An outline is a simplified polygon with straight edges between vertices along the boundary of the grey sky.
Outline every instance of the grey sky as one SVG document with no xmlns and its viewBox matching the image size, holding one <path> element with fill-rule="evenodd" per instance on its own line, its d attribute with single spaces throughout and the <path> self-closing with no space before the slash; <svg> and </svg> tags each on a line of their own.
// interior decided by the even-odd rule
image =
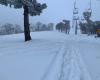
<svg viewBox="0 0 100 80">
<path fill-rule="evenodd" d="M 45 9 L 41 15 L 42 16 L 30 17 L 30 23 L 33 23 L 39 21 L 44 23 L 53 22 L 55 23 L 60 21 L 64 19 L 68 19 L 72 20 L 72 16 L 73 4 L 74 0 L 38 0 L 38 2 L 47 3 L 48 7 L 49 8 Z M 0 24 L 9 23 L 14 23 L 18 24 L 23 25 L 23 9 L 16 9 L 18 10 L 11 8 L 0 5 Z M 99 10 L 100 6 L 100 0 L 92 0 L 93 16 L 93 18 L 92 16 L 93 20 L 100 20 L 100 8 Z M 77 0 L 77 6 L 79 9 L 79 16 L 81 16 L 82 12 L 86 10 L 89 6 L 89 0 Z"/>
</svg>

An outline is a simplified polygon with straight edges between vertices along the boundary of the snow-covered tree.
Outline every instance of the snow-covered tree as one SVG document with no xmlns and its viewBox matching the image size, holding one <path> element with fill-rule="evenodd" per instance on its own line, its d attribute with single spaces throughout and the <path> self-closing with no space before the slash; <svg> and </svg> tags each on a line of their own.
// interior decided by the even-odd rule
<svg viewBox="0 0 100 80">
<path fill-rule="evenodd" d="M 20 33 L 24 32 L 23 31 L 21 28 L 21 26 L 17 24 L 15 24 L 14 27 L 14 32 L 15 34 Z"/>
<path fill-rule="evenodd" d="M 91 17 L 91 11 L 87 11 L 83 12 L 84 19 L 87 21 L 87 31 L 88 35 L 93 34 L 94 34 L 94 22 L 90 19 Z"/>
<path fill-rule="evenodd" d="M 48 28 L 46 24 L 42 24 L 41 29 L 41 31 L 46 31 Z"/>
<path fill-rule="evenodd" d="M 22 33 L 23 31 L 20 26 L 21 25 L 15 24 L 15 25 L 8 23 L 1 25 L 0 28 L 0 35 L 6 35 L 11 34 Z"/>
<path fill-rule="evenodd" d="M 66 32 L 64 33 L 69 34 L 70 28 L 70 21 L 68 20 L 63 20 L 63 21 L 56 24 L 56 30 L 60 31 L 61 32 Z"/>
<path fill-rule="evenodd" d="M 36 25 L 36 30 L 39 31 L 40 31 L 42 24 L 41 22 L 37 22 Z"/>
<path fill-rule="evenodd" d="M 52 31 L 54 27 L 54 23 L 49 23 L 48 25 L 48 29 Z"/>
<path fill-rule="evenodd" d="M 32 16 L 41 15 L 39 14 L 43 12 L 41 11 L 47 7 L 46 4 L 41 4 L 39 3 L 35 0 L 0 0 L 0 4 L 7 6 L 13 7 L 12 6 L 12 4 L 15 9 L 23 8 L 24 10 L 24 31 L 25 37 L 25 41 L 27 41 L 31 40 L 30 32 L 29 25 L 29 14 Z"/>
<path fill-rule="evenodd" d="M 2 25 L 0 29 L 0 33 L 1 35 L 12 34 L 14 33 L 14 28 L 13 24 L 7 23 L 3 25 Z"/>
<path fill-rule="evenodd" d="M 33 32 L 35 31 L 35 27 L 37 27 L 35 25 L 31 23 L 30 26 L 30 31 Z"/>
</svg>

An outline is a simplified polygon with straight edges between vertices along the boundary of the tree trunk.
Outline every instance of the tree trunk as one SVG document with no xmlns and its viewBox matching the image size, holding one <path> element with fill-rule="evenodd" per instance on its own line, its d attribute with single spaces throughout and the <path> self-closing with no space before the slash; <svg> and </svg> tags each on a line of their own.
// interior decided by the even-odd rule
<svg viewBox="0 0 100 80">
<path fill-rule="evenodd" d="M 28 6 L 26 5 L 24 5 L 24 29 L 25 41 L 27 41 L 31 40 L 30 32 L 29 23 L 29 17 Z"/>
</svg>

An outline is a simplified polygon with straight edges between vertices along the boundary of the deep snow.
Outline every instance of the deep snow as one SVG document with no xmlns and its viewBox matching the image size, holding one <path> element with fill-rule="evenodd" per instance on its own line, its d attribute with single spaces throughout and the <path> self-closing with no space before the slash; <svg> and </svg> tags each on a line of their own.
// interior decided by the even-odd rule
<svg viewBox="0 0 100 80">
<path fill-rule="evenodd" d="M 12 35 L 6 36 L 0 36 L 0 80 L 100 80 L 100 40 L 99 38 L 95 38 L 92 36 L 83 35 L 79 34 L 77 36 L 72 34 L 68 35 L 54 31 L 46 31 L 44 32 L 35 32 L 31 33 L 33 40 L 30 41 L 25 43 L 24 40 L 23 34 Z"/>
</svg>

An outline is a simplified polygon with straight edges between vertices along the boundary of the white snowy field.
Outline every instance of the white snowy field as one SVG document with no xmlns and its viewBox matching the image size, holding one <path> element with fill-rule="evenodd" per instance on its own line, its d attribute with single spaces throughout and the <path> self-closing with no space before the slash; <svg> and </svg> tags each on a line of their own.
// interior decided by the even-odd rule
<svg viewBox="0 0 100 80">
<path fill-rule="evenodd" d="M 23 34 L 11 35 L 4 36 L 0 36 L 0 80 L 100 80 L 100 40 L 99 38 L 95 38 L 92 36 L 80 35 L 82 34 L 76 35 L 71 35 L 73 34 L 67 35 L 63 33 L 62 33 L 50 31 L 47 31 L 43 32 L 35 32 L 31 33 L 31 35 L 33 39 L 32 40 L 28 42 L 24 42 L 24 38 Z"/>
</svg>

